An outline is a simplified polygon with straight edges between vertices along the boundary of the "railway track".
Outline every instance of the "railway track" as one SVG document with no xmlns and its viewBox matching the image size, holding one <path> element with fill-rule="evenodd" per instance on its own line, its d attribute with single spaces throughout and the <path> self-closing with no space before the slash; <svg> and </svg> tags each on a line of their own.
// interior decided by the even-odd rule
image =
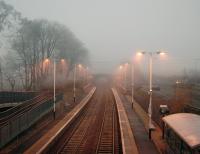
<svg viewBox="0 0 200 154">
<path fill-rule="evenodd" d="M 48 92 L 45 92 L 32 99 L 25 102 L 24 103 L 12 108 L 11 109 L 1 113 L 0 116 L 0 148 L 1 148 L 14 139 L 18 138 L 19 135 L 27 130 L 48 112 L 49 112 L 51 108 L 50 109 L 51 104 L 49 103 L 52 99 L 52 94 Z"/>
<path fill-rule="evenodd" d="M 102 121 L 102 125 L 98 142 L 98 144 L 97 148 L 96 153 L 116 153 L 118 152 L 120 147 L 118 145 L 118 134 L 117 128 L 118 130 L 117 119 L 118 121 L 116 111 L 115 104 L 109 104 L 109 106 L 105 109 L 103 123 Z"/>
<path fill-rule="evenodd" d="M 48 100 L 52 98 L 52 94 L 48 93 L 44 93 L 40 95 L 39 95 L 36 97 L 30 100 L 29 100 L 22 104 L 18 106 L 14 107 L 7 111 L 8 112 L 10 113 L 4 115 L 0 115 L 0 124 L 3 125 L 3 124 L 8 122 L 9 120 L 13 119 L 18 116 L 20 116 L 25 113 L 37 106 Z"/>
<path fill-rule="evenodd" d="M 117 113 L 115 104 L 112 93 L 110 89 L 106 87 L 102 89 L 97 90 L 93 97 L 82 112 L 77 118 L 66 130 L 66 131 L 58 141 L 47 153 L 58 153 L 62 154 L 71 153 L 121 153 L 121 148 L 119 128 Z"/>
</svg>

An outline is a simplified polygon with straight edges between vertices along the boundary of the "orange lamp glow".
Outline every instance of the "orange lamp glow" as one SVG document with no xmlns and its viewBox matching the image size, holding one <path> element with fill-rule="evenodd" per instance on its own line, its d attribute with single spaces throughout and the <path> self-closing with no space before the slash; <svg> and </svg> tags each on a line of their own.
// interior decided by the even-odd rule
<svg viewBox="0 0 200 154">
<path fill-rule="evenodd" d="M 49 59 L 47 58 L 43 61 L 46 63 L 50 62 L 49 61 Z"/>
<path fill-rule="evenodd" d="M 164 52 L 160 52 L 160 55 L 166 55 L 166 53 Z"/>
<path fill-rule="evenodd" d="M 144 54 L 142 52 L 138 52 L 137 55 L 138 56 L 142 56 Z"/>
</svg>

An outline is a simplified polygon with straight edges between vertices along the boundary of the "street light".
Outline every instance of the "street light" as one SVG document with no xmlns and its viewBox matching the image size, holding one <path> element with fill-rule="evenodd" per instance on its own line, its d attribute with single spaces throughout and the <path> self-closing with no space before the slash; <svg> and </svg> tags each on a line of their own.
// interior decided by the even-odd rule
<svg viewBox="0 0 200 154">
<path fill-rule="evenodd" d="M 76 64 L 74 64 L 74 78 L 73 91 L 73 99 L 75 103 L 76 101 Z"/>
<path fill-rule="evenodd" d="M 47 57 L 44 61 L 44 63 L 48 63 L 49 61 L 49 59 Z"/>
<path fill-rule="evenodd" d="M 55 91 L 56 86 L 55 88 L 56 84 L 55 86 L 56 82 L 56 64 L 55 57 L 55 53 L 54 51 L 53 60 L 53 71 L 54 69 L 53 73 L 54 79 L 53 83 L 54 89 L 54 102 L 53 106 L 54 118 L 55 120 L 55 116 L 56 112 L 55 114 L 56 110 L 56 105 L 55 107 L 56 99 L 56 95 L 55 97 L 56 93 L 55 95 L 56 89 Z"/>
<path fill-rule="evenodd" d="M 131 63 L 131 95 L 132 107 L 133 109 L 134 97 L 134 71 L 135 73 L 134 68 L 134 58 Z"/>
<path fill-rule="evenodd" d="M 61 61 L 62 63 L 65 62 L 65 59 L 62 58 Z"/>
<path fill-rule="evenodd" d="M 149 92 L 148 92 L 150 96 L 149 99 L 148 113 L 149 117 L 149 124 L 153 123 L 151 122 L 152 114 L 152 96 L 153 92 L 152 85 L 152 79 L 153 65 L 152 67 L 153 63 L 153 55 L 164 55 L 167 53 L 162 51 L 152 52 L 148 52 L 142 51 L 144 52 L 138 52 L 137 55 L 142 56 L 140 55 L 148 54 L 149 56 Z"/>
<path fill-rule="evenodd" d="M 77 65 L 80 69 L 84 66 L 80 64 L 76 65 L 78 64 L 74 64 L 74 78 L 73 91 L 73 99 L 75 103 L 76 101 L 76 83 L 77 69 Z"/>
<path fill-rule="evenodd" d="M 56 114 L 56 63 L 55 52 L 53 52 L 53 116 L 55 120 Z M 50 61 L 47 57 L 44 62 L 46 63 L 50 63 L 48 62 Z M 63 63 L 65 60 L 63 59 L 59 60 Z"/>
<path fill-rule="evenodd" d="M 83 66 L 80 64 L 78 64 L 78 67 L 81 69 Z"/>
<path fill-rule="evenodd" d="M 88 84 L 88 77 L 89 71 L 89 67 L 86 67 L 85 72 L 85 76 L 86 84 Z"/>
<path fill-rule="evenodd" d="M 141 56 L 143 55 L 147 52 L 142 51 L 136 53 L 138 54 L 136 55 Z"/>
<path fill-rule="evenodd" d="M 49 68 L 50 60 L 51 59 L 48 58 L 44 59 L 44 60 L 42 64 L 42 68 L 45 73 L 45 74 L 49 74 Z"/>
<path fill-rule="evenodd" d="M 119 68 L 119 83 L 121 87 L 123 84 L 123 65 L 120 65 Z"/>
<path fill-rule="evenodd" d="M 121 80 L 122 84 L 121 82 L 122 85 L 121 85 L 125 90 L 127 87 L 127 70 L 129 63 L 127 62 L 125 63 L 124 63 L 119 66 L 119 70 L 122 72 L 120 72 L 121 76 Z"/>
<path fill-rule="evenodd" d="M 129 63 L 127 61 L 124 65 L 124 88 L 127 89 L 127 71 Z"/>
<path fill-rule="evenodd" d="M 78 69 L 79 67 L 78 71 L 78 75 L 81 82 L 84 81 L 84 66 L 82 64 L 78 64 Z"/>
</svg>

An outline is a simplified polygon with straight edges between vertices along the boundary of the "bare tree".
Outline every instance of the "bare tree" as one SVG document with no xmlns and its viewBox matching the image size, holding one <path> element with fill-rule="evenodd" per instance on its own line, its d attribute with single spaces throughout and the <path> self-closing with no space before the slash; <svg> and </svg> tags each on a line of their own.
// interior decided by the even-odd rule
<svg viewBox="0 0 200 154">
<path fill-rule="evenodd" d="M 86 49 L 82 45 L 66 27 L 57 23 L 44 20 L 35 20 L 31 21 L 24 19 L 21 27 L 12 41 L 12 49 L 17 52 L 17 56 L 18 55 L 24 70 L 24 77 L 25 75 L 24 81 L 26 89 L 36 88 L 36 86 L 40 85 L 42 81 L 47 77 L 47 73 L 44 66 L 44 60 L 47 58 L 52 58 L 53 52 L 58 56 L 64 58 L 70 59 L 70 63 L 74 63 L 79 60 L 78 56 L 84 58 L 88 54 Z"/>
<path fill-rule="evenodd" d="M 6 79 L 10 85 L 11 89 L 11 91 L 14 91 L 16 80 L 15 76 L 11 73 L 6 73 L 5 75 Z"/>
<path fill-rule="evenodd" d="M 13 21 L 14 23 L 17 19 L 18 21 L 21 16 L 21 14 L 14 9 L 11 5 L 7 4 L 3 1 L 0 1 L 0 32 L 6 28 L 12 27 L 13 25 Z"/>
<path fill-rule="evenodd" d="M 17 69 L 17 75 L 20 79 L 23 87 L 27 90 L 33 89 L 34 91 L 41 84 L 43 80 L 47 78 L 49 71 L 44 66 L 44 62 L 46 58 L 51 59 L 53 56 L 53 52 L 56 57 L 61 58 L 68 59 L 68 64 L 72 67 L 74 63 L 80 62 L 86 64 L 88 61 L 88 51 L 83 45 L 66 26 L 60 24 L 55 22 L 51 22 L 43 19 L 41 20 L 30 20 L 26 18 L 22 18 L 20 13 L 19 13 L 11 6 L 7 4 L 3 1 L 0 1 L 0 32 L 9 27 L 14 27 L 12 32 L 9 28 L 9 37 L 8 41 L 12 50 L 13 50 L 15 54 L 15 58 L 19 64 Z M 13 74 L 6 71 L 5 78 L 11 84 L 9 85 L 15 86 L 14 81 L 11 76 Z M 0 75 L 2 74 L 2 70 L 0 67 Z M 9 63 L 13 63 L 11 60 Z"/>
<path fill-rule="evenodd" d="M 3 57 L 4 59 L 4 66 L 2 68 L 3 72 L 4 80 L 7 84 L 8 85 L 9 85 L 12 91 L 15 89 L 16 84 L 19 77 L 18 77 L 19 75 L 18 70 L 18 66 L 14 53 L 10 52 L 9 52 Z"/>
</svg>

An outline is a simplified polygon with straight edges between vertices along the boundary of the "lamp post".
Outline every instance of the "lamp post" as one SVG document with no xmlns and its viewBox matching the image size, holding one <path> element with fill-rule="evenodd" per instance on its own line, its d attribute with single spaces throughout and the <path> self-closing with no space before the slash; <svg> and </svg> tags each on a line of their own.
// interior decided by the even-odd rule
<svg viewBox="0 0 200 154">
<path fill-rule="evenodd" d="M 54 92 L 54 102 L 53 106 L 54 118 L 55 120 L 56 105 L 55 107 L 56 99 L 56 95 L 55 97 L 56 93 L 55 95 L 56 91 L 56 86 L 55 88 L 56 84 L 56 62 L 55 57 L 55 53 L 54 51 L 53 64 L 53 68 L 54 72 L 53 70 L 54 74 L 53 72 L 54 79 L 53 82 L 54 90 L 53 94 Z"/>
<path fill-rule="evenodd" d="M 75 103 L 76 101 L 76 63 L 74 66 L 74 78 L 73 91 L 73 99 Z"/>
<path fill-rule="evenodd" d="M 149 103 L 148 112 L 150 121 L 149 122 L 151 125 L 152 111 L 152 96 L 153 92 L 152 87 L 152 67 L 153 57 L 152 59 L 153 53 L 151 52 L 148 54 L 150 55 L 149 66 L 149 96 L 150 94 Z"/>
<path fill-rule="evenodd" d="M 55 52 L 53 52 L 53 116 L 55 120 L 56 114 L 56 63 Z M 49 58 L 45 59 L 44 63 L 45 61 L 45 63 L 49 63 L 49 59 L 47 59 Z M 61 59 L 61 62 L 65 60 L 63 59 Z"/>
<path fill-rule="evenodd" d="M 123 73 L 124 77 L 123 76 L 124 80 L 124 82 L 123 80 L 124 84 L 124 87 L 123 87 L 126 91 L 127 89 L 127 71 L 129 63 L 127 62 L 123 64 L 125 66 L 121 68 L 123 68 L 123 71 L 124 75 Z"/>
<path fill-rule="evenodd" d="M 88 84 L 88 77 L 89 71 L 89 67 L 86 67 L 86 72 L 85 76 L 86 80 L 86 84 Z"/>
<path fill-rule="evenodd" d="M 119 68 L 120 74 L 119 72 L 120 76 L 120 83 L 119 84 L 121 85 L 118 85 L 122 87 L 123 85 L 123 77 L 124 79 L 123 72 L 123 65 L 120 65 Z"/>
<path fill-rule="evenodd" d="M 53 114 L 55 120 L 56 114 L 56 61 L 55 52 L 53 52 Z M 64 62 L 64 59 L 62 59 L 58 61 Z"/>
<path fill-rule="evenodd" d="M 134 61 L 132 61 L 131 66 L 131 95 L 132 107 L 133 109 L 134 95 Z"/>
<path fill-rule="evenodd" d="M 74 75 L 73 88 L 73 99 L 75 103 L 76 101 L 76 86 L 77 74 L 77 65 L 78 67 L 79 69 L 83 68 L 83 65 L 79 64 L 78 65 L 75 63 L 74 66 Z M 80 73 L 80 72 L 79 71 L 79 73 Z"/>
<path fill-rule="evenodd" d="M 155 54 L 161 55 L 165 55 L 165 52 L 158 51 L 156 52 L 139 52 L 138 55 L 148 54 L 149 56 L 149 93 L 148 91 L 149 95 L 149 101 L 148 112 L 149 120 L 149 124 L 153 123 L 152 122 L 151 119 L 152 121 L 152 96 L 153 92 L 152 85 L 153 79 L 152 75 L 153 69 L 153 55 L 157 55 Z"/>
<path fill-rule="evenodd" d="M 53 52 L 53 116 L 55 121 L 55 115 L 56 109 L 55 105 L 56 99 L 56 93 L 55 95 L 56 91 L 56 86 L 55 88 L 56 84 L 56 66 L 55 55 Z M 46 64 L 48 64 L 50 60 L 47 58 L 44 60 L 45 65 Z"/>
</svg>

